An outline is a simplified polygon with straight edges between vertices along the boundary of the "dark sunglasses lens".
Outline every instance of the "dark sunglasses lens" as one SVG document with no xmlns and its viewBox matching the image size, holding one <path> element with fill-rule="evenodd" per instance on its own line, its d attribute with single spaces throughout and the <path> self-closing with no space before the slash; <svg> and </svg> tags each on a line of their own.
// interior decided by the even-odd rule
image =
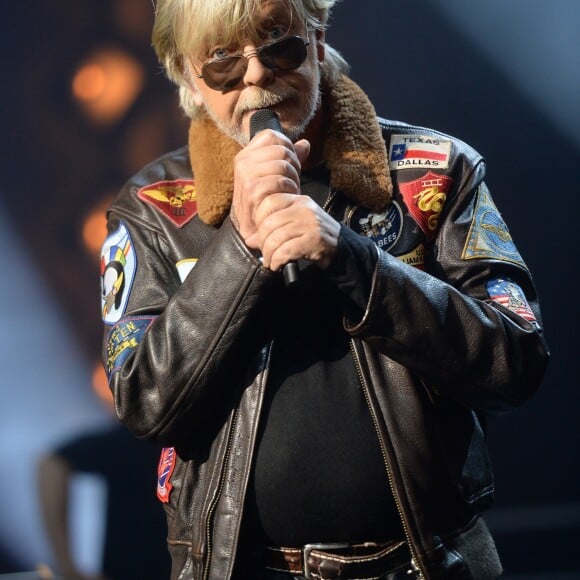
<svg viewBox="0 0 580 580">
<path fill-rule="evenodd" d="M 307 55 L 306 46 L 303 40 L 299 37 L 291 36 L 260 48 L 258 52 L 260 60 L 264 65 L 273 70 L 287 71 L 294 70 L 300 66 L 305 60 Z"/>
<path fill-rule="evenodd" d="M 202 75 L 207 85 L 214 90 L 224 91 L 232 88 L 238 84 L 245 73 L 246 67 L 246 60 L 240 56 L 234 56 L 223 59 L 212 61 L 205 64 L 202 68 Z"/>
<path fill-rule="evenodd" d="M 306 43 L 299 37 L 291 36 L 261 47 L 257 51 L 257 56 L 263 65 L 275 71 L 291 71 L 299 67 L 307 57 Z M 226 91 L 236 87 L 243 77 L 247 68 L 247 59 L 241 55 L 237 55 L 207 62 L 202 68 L 202 76 L 207 86 L 215 90 Z"/>
</svg>

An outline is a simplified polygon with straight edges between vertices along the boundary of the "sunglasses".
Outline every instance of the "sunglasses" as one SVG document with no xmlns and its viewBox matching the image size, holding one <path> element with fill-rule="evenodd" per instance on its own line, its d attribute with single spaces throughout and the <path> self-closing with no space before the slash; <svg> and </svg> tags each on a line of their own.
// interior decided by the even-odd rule
<svg viewBox="0 0 580 580">
<path fill-rule="evenodd" d="M 288 36 L 262 46 L 246 54 L 237 54 L 207 61 L 202 65 L 201 74 L 195 76 L 202 79 L 209 88 L 222 92 L 230 90 L 239 84 L 246 72 L 249 58 L 255 55 L 264 66 L 274 71 L 281 71 L 285 72 L 294 70 L 301 66 L 307 56 L 306 48 L 309 43 L 298 36 Z"/>
</svg>

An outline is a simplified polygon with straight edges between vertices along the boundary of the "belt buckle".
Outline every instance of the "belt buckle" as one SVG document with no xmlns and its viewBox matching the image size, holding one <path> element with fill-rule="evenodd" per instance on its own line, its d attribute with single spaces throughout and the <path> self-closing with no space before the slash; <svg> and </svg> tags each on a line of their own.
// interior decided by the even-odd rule
<svg viewBox="0 0 580 580">
<path fill-rule="evenodd" d="M 309 570 L 308 565 L 308 559 L 310 555 L 311 551 L 316 550 L 324 551 L 333 549 L 346 548 L 350 546 L 350 544 L 346 542 L 336 542 L 334 543 L 316 543 L 308 544 L 304 545 L 302 549 L 303 553 L 303 565 L 304 577 L 307 579 L 312 579 L 314 578 Z"/>
</svg>

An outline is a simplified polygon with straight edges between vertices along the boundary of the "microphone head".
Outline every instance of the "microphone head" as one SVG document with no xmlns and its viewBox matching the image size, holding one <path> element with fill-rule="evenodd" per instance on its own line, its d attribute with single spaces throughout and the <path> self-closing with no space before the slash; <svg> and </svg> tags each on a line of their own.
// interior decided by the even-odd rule
<svg viewBox="0 0 580 580">
<path fill-rule="evenodd" d="M 282 132 L 281 122 L 275 112 L 269 109 L 259 109 L 250 117 L 250 140 L 259 132 L 263 130 L 270 129 L 275 131 Z"/>
</svg>

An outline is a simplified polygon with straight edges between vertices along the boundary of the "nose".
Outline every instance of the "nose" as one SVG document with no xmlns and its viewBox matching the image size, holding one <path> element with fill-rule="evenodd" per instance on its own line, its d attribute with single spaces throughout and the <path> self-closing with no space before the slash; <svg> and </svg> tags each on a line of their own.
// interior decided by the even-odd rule
<svg viewBox="0 0 580 580">
<path fill-rule="evenodd" d="M 247 66 L 243 81 L 246 86 L 264 86 L 271 83 L 274 79 L 274 71 L 263 65 L 258 56 L 257 48 L 253 45 L 248 45 L 245 49 L 243 54 L 247 62 Z"/>
</svg>

